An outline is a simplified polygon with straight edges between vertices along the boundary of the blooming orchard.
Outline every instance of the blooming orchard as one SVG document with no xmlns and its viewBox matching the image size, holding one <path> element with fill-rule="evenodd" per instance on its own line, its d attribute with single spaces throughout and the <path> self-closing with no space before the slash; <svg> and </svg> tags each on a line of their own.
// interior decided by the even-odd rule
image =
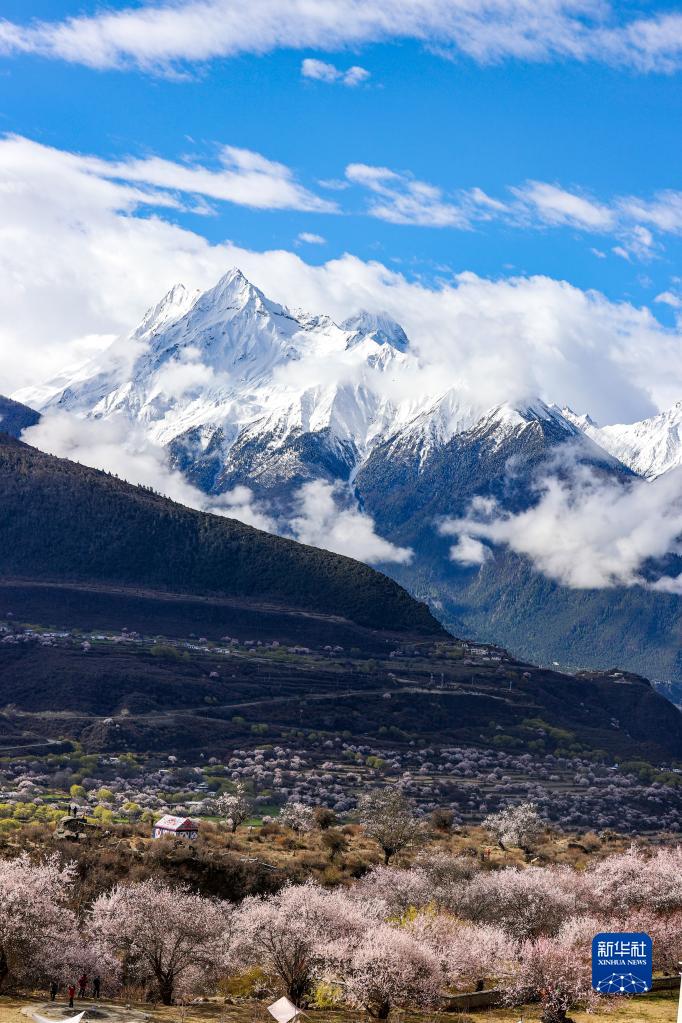
<svg viewBox="0 0 682 1023">
<path fill-rule="evenodd" d="M 649 853 L 634 850 L 604 858 L 581 871 L 549 866 L 503 867 L 424 848 L 408 866 L 378 866 L 350 886 L 326 888 L 316 883 L 286 884 L 272 895 L 246 898 L 237 905 L 151 880 L 119 884 L 87 905 L 79 892 L 74 867 L 61 865 L 55 855 L 37 863 L 24 854 L 0 862 L 0 982 L 6 987 L 71 981 L 82 972 L 102 976 L 108 995 L 127 984 L 138 984 L 167 1004 L 198 993 L 210 994 L 222 980 L 258 975 L 261 989 L 287 995 L 300 1006 L 317 1000 L 321 992 L 383 1020 L 394 1008 L 424 1009 L 438 1005 L 444 992 L 465 991 L 486 985 L 500 988 L 507 1003 L 541 1002 L 544 1023 L 563 1023 L 573 1006 L 592 1007 L 594 997 L 590 988 L 590 949 L 592 936 L 599 931 L 647 931 L 654 939 L 654 968 L 674 971 L 682 953 L 682 849 L 663 848 Z"/>
</svg>

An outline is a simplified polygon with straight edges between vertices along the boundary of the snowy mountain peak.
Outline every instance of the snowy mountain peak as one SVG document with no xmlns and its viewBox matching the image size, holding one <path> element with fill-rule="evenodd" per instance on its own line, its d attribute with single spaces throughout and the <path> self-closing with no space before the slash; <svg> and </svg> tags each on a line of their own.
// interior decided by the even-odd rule
<svg viewBox="0 0 682 1023">
<path fill-rule="evenodd" d="M 572 437 L 582 437 L 581 431 L 563 416 L 557 406 L 547 404 L 541 399 L 536 397 L 522 401 L 503 403 L 492 408 L 475 424 L 474 429 L 484 435 L 490 443 L 499 444 L 513 435 L 517 435 L 537 423 L 545 423 L 554 430 Z"/>
<path fill-rule="evenodd" d="M 378 344 L 386 344 L 402 352 L 406 351 L 408 347 L 408 339 L 403 328 L 384 311 L 374 312 L 363 309 L 341 323 L 341 329 L 351 332 L 352 336 L 348 340 L 347 347 L 351 348 L 366 337 L 370 337 Z"/>
<path fill-rule="evenodd" d="M 526 400 L 498 405 L 489 412 L 487 417 L 491 423 L 496 421 L 505 426 L 515 427 L 536 421 L 553 422 L 568 433 L 577 433 L 577 429 L 563 414 L 556 405 L 548 405 L 541 398 L 535 397 Z"/>
<path fill-rule="evenodd" d="M 594 440 L 638 474 L 651 480 L 674 468 L 682 466 L 682 402 L 677 402 L 671 408 L 652 417 L 635 423 L 611 425 L 587 431 Z"/>
<path fill-rule="evenodd" d="M 580 430 L 607 452 L 638 475 L 651 480 L 674 468 L 682 466 L 682 401 L 678 401 L 669 409 L 642 421 L 601 427 L 587 414 L 578 415 L 568 406 L 561 410 L 562 416 Z"/>
<path fill-rule="evenodd" d="M 147 311 L 140 324 L 133 333 L 133 338 L 143 338 L 154 333 L 183 316 L 193 305 L 200 293 L 198 290 L 190 291 L 181 283 L 177 283 L 170 289 L 158 303 Z"/>
<path fill-rule="evenodd" d="M 267 313 L 277 315 L 283 315 L 285 311 L 282 306 L 268 300 L 262 292 L 247 279 L 237 267 L 233 267 L 210 289 L 202 294 L 196 305 L 203 310 L 212 309 L 215 314 L 233 314 L 238 313 L 250 307 L 261 314 Z"/>
<path fill-rule="evenodd" d="M 569 406 L 565 406 L 559 410 L 559 406 L 551 406 L 559 411 L 564 418 L 580 430 L 586 432 L 590 429 L 598 429 L 598 424 L 592 419 L 588 413 L 578 414 Z"/>
</svg>

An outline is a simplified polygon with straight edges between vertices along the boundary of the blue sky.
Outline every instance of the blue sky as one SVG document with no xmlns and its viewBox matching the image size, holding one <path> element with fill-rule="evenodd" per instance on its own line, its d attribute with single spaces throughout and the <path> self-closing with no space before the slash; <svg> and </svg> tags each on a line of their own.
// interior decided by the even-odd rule
<svg viewBox="0 0 682 1023">
<path fill-rule="evenodd" d="M 642 302 L 669 288 L 679 268 L 679 239 L 667 235 L 656 253 L 629 261 L 611 252 L 618 243 L 610 232 L 483 222 L 470 229 L 387 223 L 366 215 L 367 189 L 352 187 L 335 193 L 316 184 L 321 180 L 343 179 L 347 164 L 361 163 L 409 173 L 449 194 L 477 186 L 496 199 L 509 200 L 508 188 L 532 179 L 583 192 L 604 204 L 623 194 L 649 199 L 657 191 L 677 188 L 680 176 L 682 95 L 677 74 L 642 74 L 627 68 L 570 62 L 534 63 L 511 60 L 483 68 L 466 57 L 442 59 L 409 40 L 328 53 L 313 49 L 220 59 L 187 69 L 183 80 L 138 70 L 99 70 L 30 54 L 2 59 L 3 88 L 0 109 L 4 129 L 51 146 L 116 159 L 153 153 L 174 161 L 189 157 L 212 166 L 217 143 L 243 147 L 290 166 L 305 186 L 341 204 L 342 216 L 293 211 L 256 211 L 229 203 L 213 203 L 213 216 L 183 216 L 180 221 L 213 240 L 228 238 L 250 247 L 291 246 L 300 231 L 320 234 L 327 244 L 307 247 L 310 260 L 322 260 L 345 251 L 389 261 L 411 273 L 430 275 L 467 269 L 489 276 L 514 272 L 544 273 Z M 21 24 L 42 16 L 53 20 L 99 9 L 92 4 L 12 1 L 3 5 L 4 17 Z M 308 56 L 345 68 L 358 63 L 372 74 L 366 83 L 353 87 L 302 78 L 301 63 Z"/>
<path fill-rule="evenodd" d="M 501 0 L 502 17 L 491 0 L 473 3 L 474 24 L 461 20 L 460 0 L 430 0 L 419 20 L 393 28 L 350 24 L 361 9 L 350 0 L 329 0 L 341 12 L 333 25 L 310 26 L 296 14 L 296 0 L 189 0 L 138 4 L 58 0 L 4 0 L 0 25 L 0 129 L 61 154 L 78 154 L 107 161 L 86 172 L 121 184 L 137 159 L 136 186 L 160 197 L 125 211 L 136 218 L 159 217 L 217 245 L 226 241 L 249 250 L 287 249 L 318 265 L 349 252 L 364 261 L 378 260 L 409 278 L 434 285 L 466 270 L 490 278 L 541 274 L 650 309 L 663 326 L 673 328 L 678 300 L 682 227 L 682 195 L 680 191 L 682 16 L 672 5 L 619 3 L 613 11 L 590 0 L 542 0 L 527 11 L 520 0 Z M 219 157 L 225 145 L 284 166 L 278 170 L 261 166 L 259 181 L 275 177 L 274 197 L 249 199 L 245 156 Z M 194 192 L 178 176 L 186 166 L 214 173 L 206 190 Z M 402 18 L 397 0 L 367 0 L 378 22 Z M 227 167 L 239 197 L 231 202 L 214 194 Z M 237 31 L 220 41 L 218 29 L 230 12 L 242 17 Z M 138 22 L 148 14 L 180 18 L 170 34 L 165 22 Z M 365 69 L 358 84 L 343 84 L 350 67 Z M 153 157 L 166 161 L 161 179 Z M 115 13 L 127 19 L 122 34 Z M 281 15 L 283 44 L 276 38 Z"/>
<path fill-rule="evenodd" d="M 3 0 L 0 20 L 0 393 L 29 393 L 39 407 L 45 381 L 89 377 L 107 363 L 107 351 L 179 280 L 192 289 L 210 287 L 234 264 L 274 300 L 343 320 L 360 309 L 385 310 L 405 326 L 417 369 L 400 386 L 401 399 L 426 401 L 454 393 L 465 407 L 481 409 L 539 398 L 588 413 L 602 425 L 638 422 L 682 401 L 682 214 L 681 147 L 682 9 L 669 3 L 623 0 L 27 0 Z M 642 556 L 680 543 L 680 469 L 656 485 L 609 493 L 592 479 L 574 494 L 539 505 L 537 520 L 506 520 L 496 538 L 534 559 L 543 572 L 559 548 L 562 581 L 575 585 L 638 584 Z M 157 469 L 166 476 L 166 452 L 124 423 L 120 433 L 67 415 L 57 439 L 55 420 L 44 420 L 45 447 L 106 468 L 140 462 L 133 477 L 155 484 Z M 495 539 L 478 524 L 476 536 Z M 665 422 L 679 423 L 679 407 Z"/>
</svg>

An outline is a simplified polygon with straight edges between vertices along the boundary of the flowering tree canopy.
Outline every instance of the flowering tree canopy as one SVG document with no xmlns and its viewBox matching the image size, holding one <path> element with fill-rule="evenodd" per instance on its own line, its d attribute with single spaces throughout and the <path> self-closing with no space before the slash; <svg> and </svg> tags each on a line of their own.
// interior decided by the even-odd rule
<svg viewBox="0 0 682 1023">
<path fill-rule="evenodd" d="M 239 909 L 236 920 L 237 944 L 244 962 L 257 965 L 276 976 L 288 997 L 297 1004 L 305 1004 L 314 981 L 320 973 L 326 958 L 331 956 L 336 962 L 348 953 L 369 925 L 368 912 L 358 903 L 353 901 L 342 891 L 324 889 L 312 883 L 297 886 L 288 885 L 271 898 L 247 898 Z"/>
<path fill-rule="evenodd" d="M 540 999 L 543 1023 L 564 1023 L 571 1008 L 577 1005 L 590 1009 L 594 1007 L 598 999 L 591 986 L 591 942 L 593 935 L 601 929 L 599 922 L 589 917 L 578 917 L 567 922 L 553 939 L 545 936 L 523 942 L 520 947 L 518 959 L 503 985 L 508 999 L 515 1004 Z"/>
<path fill-rule="evenodd" d="M 472 990 L 487 980 L 492 981 L 507 974 L 509 961 L 516 953 L 516 943 L 502 928 L 490 925 L 465 923 L 448 913 L 434 913 L 429 909 L 418 914 L 408 921 L 407 929 L 416 940 L 428 947 L 439 960 L 448 986 L 464 990 Z"/>
<path fill-rule="evenodd" d="M 529 849 L 542 831 L 545 826 L 537 811 L 535 804 L 531 803 L 523 803 L 516 806 L 507 806 L 497 813 L 489 815 L 483 822 L 483 826 L 493 835 L 503 849 L 508 845 L 515 845 L 525 850 Z"/>
<path fill-rule="evenodd" d="M 592 900 L 604 910 L 618 914 L 642 907 L 660 913 L 682 909 L 682 848 L 678 847 L 674 849 L 660 849 L 653 855 L 648 857 L 633 847 L 625 853 L 613 855 L 603 860 L 586 872 L 585 878 Z"/>
<path fill-rule="evenodd" d="M 561 870 L 538 870 L 534 868 L 521 869 L 510 867 L 499 871 L 480 873 L 463 889 L 459 907 L 460 914 L 471 920 L 500 926 L 517 939 L 556 933 L 563 922 L 576 911 L 576 898 L 569 881 Z M 574 877 L 573 872 L 568 871 L 569 876 Z"/>
<path fill-rule="evenodd" d="M 416 1005 L 426 1008 L 436 1003 L 444 978 L 442 967 L 434 952 L 405 931 L 385 924 L 381 924 L 368 930 L 350 956 L 344 970 L 345 993 L 348 1001 L 379 1019 L 386 1019 L 392 1007 Z"/>
<path fill-rule="evenodd" d="M 119 957 L 129 974 L 143 980 L 150 976 L 155 979 L 162 1002 L 170 1005 L 177 990 L 187 991 L 198 978 L 204 984 L 227 966 L 233 909 L 228 904 L 217 902 L 197 895 L 182 887 L 172 889 L 154 880 L 149 880 L 125 886 L 119 884 L 111 893 L 99 897 L 93 905 L 91 916 L 92 935 Z"/>
<path fill-rule="evenodd" d="M 15 979 L 44 979 L 52 973 L 60 970 L 78 930 L 75 917 L 68 906 L 75 875 L 75 865 L 61 866 L 57 856 L 51 856 L 40 863 L 32 864 L 26 852 L 14 859 L 0 861 L 0 988 L 11 976 Z"/>
<path fill-rule="evenodd" d="M 419 821 L 415 815 L 413 806 L 399 790 L 386 788 L 373 791 L 361 797 L 358 806 L 358 816 L 366 834 L 378 842 L 384 854 L 384 860 L 387 865 L 394 855 L 414 845 L 422 835 Z"/>
<path fill-rule="evenodd" d="M 421 851 L 410 866 L 378 865 L 350 886 L 326 888 L 312 882 L 286 885 L 273 895 L 247 898 L 237 907 L 151 880 L 118 886 L 89 905 L 88 886 L 75 890 L 75 866 L 62 866 L 57 856 L 33 863 L 27 853 L 0 861 L 0 983 L 45 984 L 47 980 L 72 981 L 83 973 L 101 978 L 111 989 L 122 980 L 155 987 L 165 1004 L 191 993 L 209 993 L 216 980 L 234 967 L 257 969 L 263 984 L 276 985 L 300 1006 L 326 989 L 347 1004 L 384 1019 L 394 1007 L 424 1010 L 436 1004 L 443 989 L 468 991 L 486 984 L 501 988 L 508 1004 L 541 1003 L 544 1023 L 564 1023 L 573 1006 L 591 1008 L 590 967 L 591 938 L 601 931 L 644 931 L 654 938 L 654 968 L 674 973 L 682 952 L 682 851 L 674 847 L 615 853 L 577 871 L 566 866 L 505 866 L 452 855 L 445 849 Z M 375 826 L 389 853 L 412 842 L 420 825 L 400 793 L 374 793 L 362 803 L 369 834 Z"/>
<path fill-rule="evenodd" d="M 295 831 L 302 832 L 308 832 L 313 830 L 316 824 L 314 811 L 311 807 L 296 801 L 290 801 L 285 804 L 280 812 L 279 819 L 281 824 Z"/>
<path fill-rule="evenodd" d="M 253 803 L 243 782 L 238 781 L 235 786 L 234 792 L 225 794 L 216 801 L 216 809 L 218 814 L 226 820 L 233 833 L 252 815 Z"/>
</svg>

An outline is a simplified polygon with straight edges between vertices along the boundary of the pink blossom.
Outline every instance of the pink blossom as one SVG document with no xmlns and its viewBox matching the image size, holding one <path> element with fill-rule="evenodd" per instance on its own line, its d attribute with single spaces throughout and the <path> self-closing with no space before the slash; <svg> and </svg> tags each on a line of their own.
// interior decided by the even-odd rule
<svg viewBox="0 0 682 1023">
<path fill-rule="evenodd" d="M 438 958 L 428 946 L 418 941 L 405 930 L 382 924 L 368 930 L 349 958 L 343 974 L 345 996 L 350 1004 L 364 1009 L 377 1019 L 386 1019 L 394 1006 L 418 1006 L 423 1009 L 437 1003 L 444 980 L 442 965 Z"/>
<path fill-rule="evenodd" d="M 473 921 L 500 926 L 518 939 L 556 933 L 560 927 L 578 908 L 573 888 L 576 878 L 575 872 L 559 869 L 540 869 L 531 867 L 521 870 L 512 867 L 497 871 L 480 873 L 464 888 L 459 908 L 460 914 Z"/>
<path fill-rule="evenodd" d="M 585 877 L 593 904 L 608 912 L 623 914 L 640 907 L 658 912 L 669 912 L 682 908 L 682 849 L 678 847 L 674 849 L 660 849 L 653 855 L 648 857 L 634 848 L 625 853 L 607 857 L 586 872 Z"/>
<path fill-rule="evenodd" d="M 555 937 L 542 936 L 521 943 L 517 960 L 513 962 L 510 974 L 502 981 L 507 1001 L 517 1004 L 539 999 L 542 1004 L 542 1023 L 564 1023 L 571 1008 L 579 1005 L 591 1010 L 597 1003 L 598 997 L 591 988 L 591 939 L 600 929 L 599 921 L 588 917 L 579 917 L 566 922 Z"/>
<path fill-rule="evenodd" d="M 94 938 L 118 957 L 126 974 L 142 981 L 149 977 L 155 978 L 163 1004 L 170 1004 L 179 986 L 185 988 L 190 977 L 195 978 L 204 987 L 227 967 L 232 915 L 232 908 L 227 904 L 201 897 L 182 887 L 172 889 L 153 879 L 125 886 L 119 884 L 111 893 L 99 897 L 94 903 L 91 914 L 91 932 Z"/>
<path fill-rule="evenodd" d="M 261 966 L 275 976 L 290 999 L 298 1004 L 303 1004 L 309 995 L 313 982 L 322 972 L 325 962 L 331 959 L 337 962 L 347 957 L 370 924 L 371 918 L 367 908 L 352 900 L 342 891 L 324 889 L 312 883 L 297 886 L 288 885 L 271 898 L 247 898 L 238 911 L 236 919 L 237 942 L 243 962 Z"/>
<path fill-rule="evenodd" d="M 76 868 L 72 863 L 62 868 L 56 854 L 37 864 L 31 863 L 26 852 L 14 859 L 0 861 L 0 988 L 10 976 L 16 979 L 45 981 L 51 973 L 60 970 L 62 962 L 66 959 L 77 931 L 76 918 L 68 906 Z"/>
</svg>

